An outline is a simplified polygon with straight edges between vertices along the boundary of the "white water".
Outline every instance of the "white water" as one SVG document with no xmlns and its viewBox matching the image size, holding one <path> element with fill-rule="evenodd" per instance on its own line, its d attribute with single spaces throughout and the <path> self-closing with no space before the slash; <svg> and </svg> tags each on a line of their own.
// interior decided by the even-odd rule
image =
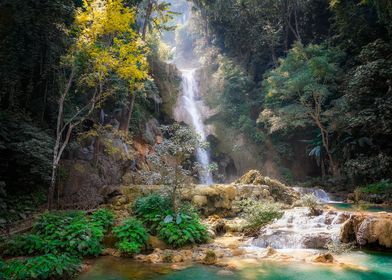
<svg viewBox="0 0 392 280">
<path fill-rule="evenodd" d="M 205 126 L 204 126 L 201 114 L 200 109 L 197 92 L 198 90 L 195 77 L 196 69 L 181 69 L 182 77 L 182 83 L 183 91 L 179 105 L 176 109 L 182 111 L 179 113 L 186 116 L 181 117 L 184 121 L 189 123 L 197 134 L 201 142 L 205 142 L 207 140 L 206 137 Z M 197 160 L 200 165 L 202 170 L 199 174 L 200 178 L 202 184 L 212 184 L 213 180 L 212 175 L 209 169 L 210 159 L 208 151 L 201 147 L 197 147 L 196 154 Z"/>
<path fill-rule="evenodd" d="M 294 187 L 294 191 L 295 190 L 302 194 L 313 194 L 321 203 L 325 203 L 332 202 L 328 193 L 323 190 L 324 189 L 318 188 L 310 188 Z"/>
<path fill-rule="evenodd" d="M 252 245 L 265 248 L 269 246 L 276 249 L 299 249 L 303 248 L 314 249 L 322 249 L 327 243 L 332 241 L 336 242 L 338 239 L 341 223 L 348 218 L 344 213 L 329 212 L 316 216 L 310 216 L 307 208 L 300 207 L 286 210 L 282 218 L 267 226 L 261 230 L 259 236 L 252 241 Z"/>
</svg>

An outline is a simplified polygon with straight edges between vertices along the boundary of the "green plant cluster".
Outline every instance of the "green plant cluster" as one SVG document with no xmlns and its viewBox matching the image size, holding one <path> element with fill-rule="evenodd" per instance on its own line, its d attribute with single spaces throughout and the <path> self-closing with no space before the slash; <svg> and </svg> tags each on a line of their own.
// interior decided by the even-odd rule
<svg viewBox="0 0 392 280">
<path fill-rule="evenodd" d="M 369 184 L 363 187 L 360 187 L 359 190 L 360 191 L 363 193 L 372 194 L 388 194 L 386 193 L 392 194 L 392 184 L 391 180 L 381 180 L 381 181 L 371 184 Z"/>
<path fill-rule="evenodd" d="M 156 194 L 153 194 L 148 196 L 140 198 L 134 203 L 134 212 L 138 218 L 142 220 L 144 224 L 150 232 L 158 235 L 165 243 L 174 247 L 181 247 L 188 244 L 201 243 L 205 242 L 208 238 L 207 229 L 200 223 L 200 219 L 197 213 L 190 207 L 182 204 L 178 211 L 173 210 L 172 202 L 167 197 Z"/>
<path fill-rule="evenodd" d="M 195 213 L 179 213 L 177 214 L 171 214 L 166 216 L 164 220 L 160 223 L 158 235 L 167 244 L 172 246 L 176 248 L 184 246 L 188 244 L 202 243 L 208 240 L 208 235 L 206 231 L 206 227 L 200 223 L 199 216 Z"/>
<path fill-rule="evenodd" d="M 148 238 L 148 235 L 141 222 L 133 218 L 129 218 L 122 222 L 121 225 L 114 227 L 113 232 L 116 236 L 118 241 L 116 245 L 119 250 L 124 253 L 131 254 L 140 253 L 141 250 L 146 243 Z"/>
<path fill-rule="evenodd" d="M 171 207 L 170 201 L 168 197 L 157 194 L 153 194 L 137 199 L 134 204 L 133 209 L 134 213 L 139 220 L 147 227 L 148 231 L 152 234 L 156 234 L 158 229 L 161 222 L 167 214 L 169 214 Z"/>
<path fill-rule="evenodd" d="M 0 272 L 6 276 L 6 279 L 51 279 L 65 277 L 64 279 L 74 274 L 79 268 L 81 258 L 85 256 L 98 256 L 102 249 L 102 242 L 104 234 L 113 223 L 114 217 L 110 211 L 105 209 L 98 209 L 89 216 L 84 212 L 80 211 L 54 212 L 47 212 L 38 217 L 34 224 L 31 232 L 27 234 L 19 235 L 5 242 L 3 249 L 3 254 L 7 256 L 33 256 L 25 259 L 16 259 L 5 262 Z"/>
<path fill-rule="evenodd" d="M 267 201 L 257 201 L 253 199 L 247 199 L 241 202 L 240 207 L 243 213 L 244 219 L 245 217 L 246 223 L 245 230 L 248 231 L 253 232 L 258 229 L 276 219 L 281 218 L 283 214 L 281 204 L 274 203 Z"/>
<path fill-rule="evenodd" d="M 91 220 L 92 222 L 106 230 L 110 228 L 114 223 L 114 216 L 113 212 L 108 210 L 109 209 L 102 208 L 93 212 L 91 216 Z"/>
<path fill-rule="evenodd" d="M 2 271 L 4 279 L 70 279 L 79 271 L 80 265 L 80 258 L 67 254 L 61 254 L 59 255 L 51 254 L 43 255 L 25 259 L 15 259 L 6 263 Z"/>
</svg>

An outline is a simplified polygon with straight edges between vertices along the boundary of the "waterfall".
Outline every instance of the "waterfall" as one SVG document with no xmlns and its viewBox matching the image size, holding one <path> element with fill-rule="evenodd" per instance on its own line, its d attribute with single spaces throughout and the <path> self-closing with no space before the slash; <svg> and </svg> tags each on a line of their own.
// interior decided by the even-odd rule
<svg viewBox="0 0 392 280">
<path fill-rule="evenodd" d="M 182 77 L 182 83 L 183 91 L 180 102 L 180 106 L 176 108 L 182 112 L 177 112 L 177 116 L 179 114 L 184 115 L 181 117 L 176 118 L 181 119 L 190 125 L 191 125 L 194 130 L 197 134 L 201 141 L 204 142 L 207 140 L 205 130 L 199 106 L 198 105 L 198 89 L 195 77 L 196 69 L 181 69 Z M 210 159 L 208 151 L 201 147 L 196 148 L 196 154 L 197 160 L 200 165 L 202 170 L 199 175 L 202 184 L 212 184 L 213 182 L 212 175 L 209 169 Z"/>
</svg>

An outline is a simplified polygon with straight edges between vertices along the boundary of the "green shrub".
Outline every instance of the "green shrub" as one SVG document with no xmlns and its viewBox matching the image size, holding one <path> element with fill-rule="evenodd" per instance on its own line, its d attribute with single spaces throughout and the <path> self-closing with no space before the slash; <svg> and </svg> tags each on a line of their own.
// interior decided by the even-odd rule
<svg viewBox="0 0 392 280">
<path fill-rule="evenodd" d="M 133 207 L 134 213 L 138 219 L 142 221 L 142 222 L 147 228 L 151 233 L 156 233 L 157 229 L 164 218 L 168 213 L 172 207 L 171 206 L 170 199 L 164 196 L 157 194 L 153 194 L 137 199 Z"/>
<path fill-rule="evenodd" d="M 102 227 L 106 230 L 108 229 L 113 225 L 114 221 L 114 216 L 113 212 L 107 209 L 102 208 L 95 211 L 93 213 L 91 217 L 92 222 L 93 222 Z"/>
<path fill-rule="evenodd" d="M 258 201 L 249 199 L 242 202 L 242 210 L 244 214 L 244 217 L 247 223 L 246 229 L 254 231 L 267 224 L 275 219 L 281 218 L 283 214 L 282 209 L 280 204 L 268 202 L 269 201 Z"/>
<path fill-rule="evenodd" d="M 48 254 L 25 259 L 17 259 L 11 260 L 3 264 L 3 269 L 1 270 L 5 279 L 21 280 L 32 279 L 69 279 L 78 272 L 81 262 L 79 258 L 65 254 L 61 255 Z"/>
<path fill-rule="evenodd" d="M 369 184 L 366 186 L 359 188 L 359 191 L 363 193 L 370 194 L 381 194 L 379 195 L 386 194 L 392 194 L 392 184 L 391 180 L 382 180 L 380 181 L 375 183 Z"/>
<path fill-rule="evenodd" d="M 311 215 L 317 215 L 320 211 L 318 198 L 313 194 L 304 194 L 299 201 L 299 205 L 306 207 L 309 209 Z"/>
<path fill-rule="evenodd" d="M 84 212 L 72 212 L 67 214 L 61 213 L 45 213 L 40 217 L 34 226 L 33 232 L 40 235 L 51 244 L 53 249 L 51 252 L 68 252 L 72 254 L 83 256 L 91 255 L 96 257 L 101 251 L 101 242 L 104 236 L 104 229 L 102 225 L 95 223 L 88 219 Z"/>
<path fill-rule="evenodd" d="M 208 235 L 206 227 L 201 224 L 199 218 L 197 214 L 188 214 L 180 213 L 174 216 L 172 215 L 165 216 L 167 217 L 160 224 L 158 232 L 159 237 L 168 244 L 174 247 L 181 247 L 188 244 L 197 243 L 203 243 L 208 239 Z"/>
<path fill-rule="evenodd" d="M 69 212 L 48 212 L 41 215 L 36 221 L 30 234 L 17 236 L 7 242 L 5 248 L 5 254 L 13 256 L 28 255 L 34 255 L 51 253 L 55 254 L 64 253 L 68 253 L 77 256 L 98 256 L 102 249 L 101 243 L 103 239 L 105 231 L 113 222 L 113 216 L 108 210 L 96 210 L 90 220 L 84 212 L 77 211 Z"/>
<path fill-rule="evenodd" d="M 116 245 L 118 249 L 122 252 L 129 254 L 139 253 L 143 247 L 146 243 L 148 238 L 147 233 L 143 226 L 141 222 L 133 218 L 131 218 L 122 222 L 121 225 L 114 227 L 113 231 L 116 236 L 118 240 Z"/>
<path fill-rule="evenodd" d="M 32 255 L 38 253 L 43 253 L 46 249 L 50 250 L 51 245 L 46 242 L 41 236 L 34 234 L 26 234 L 22 235 L 19 235 L 7 241 L 5 247 L 4 245 L 4 250 L 3 254 L 11 256 Z"/>
</svg>

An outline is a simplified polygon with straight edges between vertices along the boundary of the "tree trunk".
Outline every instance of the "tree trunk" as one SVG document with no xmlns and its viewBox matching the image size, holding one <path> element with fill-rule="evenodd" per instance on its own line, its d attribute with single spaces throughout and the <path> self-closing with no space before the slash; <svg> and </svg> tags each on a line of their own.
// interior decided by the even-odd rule
<svg viewBox="0 0 392 280">
<path fill-rule="evenodd" d="M 73 68 L 70 75 L 68 79 L 66 86 L 60 98 L 59 103 L 59 109 L 57 117 L 56 130 L 56 138 L 55 145 L 53 149 L 53 153 L 52 170 L 50 185 L 48 190 L 47 205 L 48 209 L 51 210 L 53 206 L 56 181 L 58 165 L 62 154 L 69 140 L 72 129 L 72 125 L 69 125 L 65 141 L 61 143 L 63 129 L 62 126 L 63 117 L 64 103 L 66 97 L 71 87 L 74 78 L 75 72 Z"/>
<path fill-rule="evenodd" d="M 129 126 L 133 110 L 136 94 L 133 92 L 130 94 L 130 98 L 128 106 L 126 110 L 122 115 L 122 119 L 121 120 L 119 129 L 126 132 L 129 130 Z"/>
<path fill-rule="evenodd" d="M 147 32 L 147 28 L 150 18 L 152 11 L 153 5 L 152 1 L 154 0 L 148 0 L 146 11 L 146 13 L 143 26 L 142 35 L 142 40 L 145 41 L 146 34 Z"/>
<path fill-rule="evenodd" d="M 48 191 L 48 197 L 47 206 L 48 210 L 52 210 L 54 202 L 54 196 L 56 181 L 57 169 L 57 165 L 53 164 L 52 169 L 51 179 L 50 184 Z"/>
<path fill-rule="evenodd" d="M 274 65 L 274 67 L 277 67 L 278 63 L 277 64 L 277 59 L 274 45 L 271 45 L 270 47 L 271 51 L 272 61 Z"/>
<path fill-rule="evenodd" d="M 321 133 L 322 141 L 324 148 L 326 151 L 329 162 L 331 174 L 335 176 L 339 176 L 339 172 L 332 156 L 329 145 L 329 141 L 328 137 L 329 137 L 327 129 L 322 125 L 320 120 L 316 120 L 316 123 L 319 128 Z"/>
</svg>

